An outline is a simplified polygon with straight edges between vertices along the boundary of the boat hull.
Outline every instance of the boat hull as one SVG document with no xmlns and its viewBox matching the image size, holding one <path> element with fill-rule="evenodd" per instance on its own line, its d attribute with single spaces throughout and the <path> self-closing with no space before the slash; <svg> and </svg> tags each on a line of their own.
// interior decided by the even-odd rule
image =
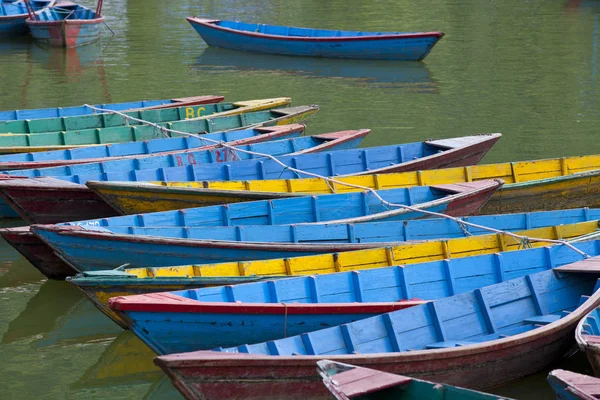
<svg viewBox="0 0 600 400">
<path fill-rule="evenodd" d="M 124 185 L 116 185 L 102 184 L 89 186 L 96 192 L 121 215 L 172 210 L 178 209 L 257 200 L 265 200 L 289 197 L 293 198 L 294 194 L 284 193 L 236 192 L 226 191 L 220 192 L 198 188 L 192 183 L 192 188 L 186 188 L 171 186 L 139 187 Z M 497 136 L 470 146 L 458 147 L 436 155 L 414 160 L 410 162 L 402 163 L 378 171 L 378 173 L 397 173 L 401 172 L 476 165 L 487 153 L 501 136 Z M 366 175 L 370 171 L 366 171 L 358 175 Z"/>
<path fill-rule="evenodd" d="M 458 356 L 451 352 L 434 352 L 429 358 L 426 353 L 381 356 L 377 355 L 336 356 L 328 355 L 328 359 L 402 375 L 473 389 L 487 389 L 506 384 L 545 368 L 560 358 L 572 347 L 574 326 L 571 325 L 536 340 L 524 340 L 509 346 L 495 345 L 487 346 L 483 349 L 471 348 Z M 218 399 L 222 398 L 254 400 L 265 399 L 329 399 L 331 395 L 315 373 L 315 364 L 319 357 L 283 357 L 279 360 L 272 357 L 246 357 L 242 354 L 226 354 L 217 361 L 199 358 L 191 362 L 167 361 L 159 357 L 155 361 L 171 378 L 175 386 L 189 399 Z"/>
<path fill-rule="evenodd" d="M 294 257 L 380 247 L 387 244 L 382 242 L 360 243 L 307 243 L 303 244 L 230 242 L 222 241 L 174 238 L 125 234 L 115 234 L 111 232 L 96 232 L 80 226 L 41 226 L 33 225 L 32 231 L 81 272 L 111 269 L 126 264 L 131 268 L 144 267 L 174 266 L 197 263 L 201 264 Z M 462 193 L 445 195 L 433 201 L 421 203 L 417 206 L 430 211 L 441 212 L 455 216 L 476 214 L 492 193 L 502 184 L 494 181 L 488 182 L 484 181 L 472 187 L 465 187 Z M 399 209 L 394 212 L 384 212 L 374 211 L 370 208 L 353 218 L 349 218 L 348 222 L 406 220 L 423 216 L 416 213 Z M 278 218 L 297 218 L 301 221 L 311 221 L 313 212 L 300 215 L 292 210 L 285 212 L 286 207 L 305 207 L 315 201 L 310 198 L 300 199 L 292 205 L 279 205 L 282 211 Z M 345 201 L 346 207 L 352 209 L 352 213 L 356 213 L 357 203 L 363 199 L 356 196 L 341 195 L 336 201 Z M 402 189 L 391 192 L 381 192 L 381 196 L 391 201 L 410 195 L 408 190 Z M 322 203 L 318 206 L 322 215 L 335 219 L 338 213 L 326 212 L 333 206 Z M 264 213 L 262 207 L 253 212 L 245 211 L 245 218 L 256 218 Z M 371 201 L 380 202 L 376 199 Z"/>
<path fill-rule="evenodd" d="M 23 14 L 21 15 L 12 16 L 4 17 L 0 17 L 0 37 L 7 37 L 19 35 L 23 35 L 27 33 L 28 29 L 25 21 L 28 17 L 28 14 Z"/>
<path fill-rule="evenodd" d="M 62 47 L 69 48 L 83 45 L 97 41 L 102 33 L 102 25 L 104 22 L 104 17 L 88 20 L 37 21 L 28 20 L 27 24 L 34 39 L 41 44 L 54 47 Z"/>
<path fill-rule="evenodd" d="M 423 59 L 444 34 L 440 32 L 434 32 L 410 35 L 392 35 L 350 38 L 325 38 L 291 37 L 257 34 L 249 32 L 226 29 L 213 25 L 202 19 L 190 17 L 186 19 L 209 46 L 245 51 L 296 56 L 382 60 L 411 61 L 418 61 Z"/>
<path fill-rule="evenodd" d="M 29 226 L 24 227 L 3 229 L 0 233 L 5 241 L 8 243 L 31 263 L 37 269 L 45 276 L 50 279 L 63 279 L 67 276 L 75 275 L 76 271 L 71 266 L 56 255 L 52 249 L 29 231 Z"/>
<path fill-rule="evenodd" d="M 581 207 L 600 207 L 600 170 L 554 178 L 535 180 L 529 182 L 508 184 L 503 186 L 482 209 L 481 214 L 492 214 L 549 210 L 556 210 Z"/>
</svg>

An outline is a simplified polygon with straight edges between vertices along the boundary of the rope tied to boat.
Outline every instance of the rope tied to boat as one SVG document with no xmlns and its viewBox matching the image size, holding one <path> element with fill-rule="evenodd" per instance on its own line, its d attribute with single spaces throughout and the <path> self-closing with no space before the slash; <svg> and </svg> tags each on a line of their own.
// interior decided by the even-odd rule
<svg viewBox="0 0 600 400">
<path fill-rule="evenodd" d="M 284 307 L 284 319 L 283 334 L 283 338 L 286 338 L 287 336 L 287 326 L 288 308 L 288 303 L 283 302 L 281 303 Z"/>
<path fill-rule="evenodd" d="M 208 142 L 214 144 L 222 143 L 223 147 L 251 155 L 270 159 L 286 170 L 292 171 L 299 177 L 303 175 L 320 179 L 332 184 L 345 186 L 368 192 L 377 198 L 380 203 L 389 209 L 396 208 L 402 209 L 435 217 L 448 219 L 455 222 L 460 226 L 476 228 L 498 234 L 502 234 L 514 238 L 519 243 L 526 239 L 529 246 L 534 242 L 561 244 L 571 249 L 586 258 L 590 258 L 590 255 L 571 244 L 569 240 L 530 237 L 486 226 L 463 220 L 459 217 L 455 217 L 442 213 L 424 209 L 420 206 L 411 206 L 404 204 L 392 203 L 386 200 L 373 188 L 341 181 L 332 177 L 328 177 L 318 174 L 298 169 L 285 164 L 273 155 L 242 149 L 235 146 L 212 139 L 204 138 Z M 135 121 L 162 129 L 169 132 L 185 136 L 195 137 L 202 140 L 200 136 L 196 134 L 170 129 L 149 121 L 145 121 L 114 110 L 104 109 L 86 104 L 84 106 L 104 112 L 109 113 L 114 113 Z"/>
<path fill-rule="evenodd" d="M 532 248 L 532 245 L 528 237 L 524 236 L 523 236 L 519 244 L 519 249 L 527 249 Z"/>
<path fill-rule="evenodd" d="M 473 236 L 473 234 L 467 230 L 467 225 L 464 224 L 463 220 L 459 218 L 458 220 L 457 218 L 457 223 L 459 227 L 463 232 L 465 235 L 466 236 Z"/>
</svg>

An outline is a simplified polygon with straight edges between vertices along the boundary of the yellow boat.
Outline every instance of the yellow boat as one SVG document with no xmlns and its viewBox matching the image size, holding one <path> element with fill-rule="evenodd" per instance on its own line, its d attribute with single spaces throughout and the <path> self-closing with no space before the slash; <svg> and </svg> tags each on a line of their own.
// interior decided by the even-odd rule
<svg viewBox="0 0 600 400">
<path fill-rule="evenodd" d="M 591 155 L 526 161 L 385 174 L 338 177 L 336 181 L 376 189 L 387 189 L 425 185 L 433 185 L 475 181 L 487 179 L 502 179 L 506 184 L 497 191 L 483 208 L 480 214 L 494 214 L 600 206 L 600 155 Z M 109 183 L 91 182 L 87 184 L 117 210 L 125 214 L 131 214 L 237 202 L 281 198 L 290 196 L 357 191 L 362 189 L 328 182 L 317 178 L 246 181 L 184 182 L 152 182 L 155 186 L 146 190 L 150 201 L 142 201 L 143 194 L 124 185 L 113 185 Z"/>
<path fill-rule="evenodd" d="M 91 272 L 66 279 L 85 293 L 99 309 L 122 326 L 124 326 L 118 315 L 108 308 L 108 299 L 112 297 L 144 293 L 168 291 L 214 285 L 224 285 L 248 282 L 275 276 L 309 275 L 366 269 L 417 263 L 452 258 L 457 258 L 522 249 L 525 243 L 506 234 L 493 234 L 471 237 L 421 242 L 406 242 L 396 246 L 292 258 L 172 267 L 128 269 L 122 272 L 113 270 Z M 599 220 L 519 231 L 520 235 L 545 239 L 571 239 L 596 232 L 599 226 Z M 531 242 L 526 246 L 537 247 L 548 245 L 548 242 Z"/>
</svg>

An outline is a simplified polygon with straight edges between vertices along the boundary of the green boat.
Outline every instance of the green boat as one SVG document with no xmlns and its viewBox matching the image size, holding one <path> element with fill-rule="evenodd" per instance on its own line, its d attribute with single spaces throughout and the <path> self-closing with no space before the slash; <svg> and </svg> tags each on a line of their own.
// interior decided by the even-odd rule
<svg viewBox="0 0 600 400">
<path fill-rule="evenodd" d="M 233 130 L 251 127 L 283 125 L 302 121 L 318 111 L 318 106 L 297 106 L 224 116 L 162 123 L 158 125 L 168 129 L 178 131 L 183 133 L 174 133 L 148 125 L 128 126 L 33 134 L 0 134 L 0 154 L 6 154 L 57 150 L 111 143 L 117 143 L 149 140 L 164 137 L 173 137 L 184 136 L 188 133 L 193 134 L 199 134 Z"/>
<path fill-rule="evenodd" d="M 191 119 L 199 119 L 209 116 L 214 116 L 232 115 L 240 113 L 260 111 L 278 107 L 284 107 L 290 104 L 291 98 L 266 99 L 225 103 L 218 103 L 219 98 L 213 96 L 214 101 L 197 105 L 164 109 L 142 110 L 134 110 L 117 114 L 113 113 L 100 113 L 88 115 L 19 120 L 0 122 L 0 133 L 11 133 L 15 134 L 26 133 L 38 133 L 68 131 L 125 126 L 130 125 L 142 125 L 143 122 L 131 120 L 123 116 L 123 114 L 140 120 L 155 123 L 160 123 Z"/>
</svg>

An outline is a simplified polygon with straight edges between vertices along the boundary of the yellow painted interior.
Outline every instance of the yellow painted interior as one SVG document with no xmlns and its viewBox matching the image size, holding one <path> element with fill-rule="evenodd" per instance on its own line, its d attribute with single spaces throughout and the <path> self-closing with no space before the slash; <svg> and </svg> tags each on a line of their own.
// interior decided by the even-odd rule
<svg viewBox="0 0 600 400">
<path fill-rule="evenodd" d="M 375 189 L 388 189 L 417 186 L 477 181 L 487 179 L 501 179 L 508 184 L 569 175 L 576 173 L 600 169 L 600 155 L 590 155 L 508 163 L 490 164 L 411 172 L 336 178 L 336 180 L 343 182 Z M 223 190 L 243 190 L 263 192 L 277 192 L 311 194 L 338 193 L 358 191 L 362 189 L 336 184 L 330 184 L 319 178 L 305 178 L 300 179 L 259 180 L 245 181 L 188 182 L 153 182 L 165 186 L 176 186 L 199 187 Z"/>
<path fill-rule="evenodd" d="M 522 249 L 521 241 L 504 234 L 492 234 L 472 237 L 422 242 L 406 243 L 391 247 L 281 259 L 236 262 L 172 267 L 127 269 L 128 273 L 135 274 L 139 278 L 197 276 L 207 277 L 226 276 L 300 275 L 306 275 L 356 270 L 417 263 L 450 258 L 456 258 Z M 522 231 L 518 234 L 530 237 L 549 239 L 569 239 L 594 232 L 598 229 L 598 220 L 573 224 L 548 227 Z M 532 247 L 548 246 L 549 242 L 531 242 Z"/>
</svg>

